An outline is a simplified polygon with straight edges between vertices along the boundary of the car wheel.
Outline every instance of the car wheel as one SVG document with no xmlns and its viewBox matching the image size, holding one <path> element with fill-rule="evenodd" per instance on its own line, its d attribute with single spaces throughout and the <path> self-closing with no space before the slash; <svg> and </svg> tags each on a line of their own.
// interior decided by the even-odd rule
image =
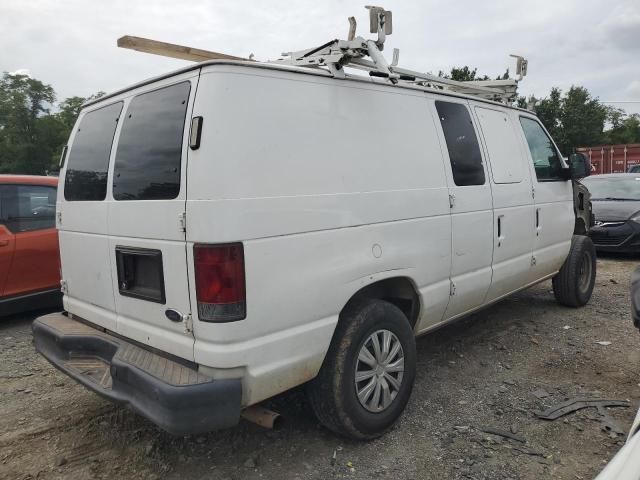
<svg viewBox="0 0 640 480">
<path fill-rule="evenodd" d="M 575 235 L 572 240 L 570 252 L 559 272 L 552 280 L 554 294 L 556 299 L 560 304 L 571 307 L 579 307 L 585 305 L 590 299 L 595 285 L 596 269 L 596 253 L 594 245 L 589 237 L 579 235 Z"/>
<path fill-rule="evenodd" d="M 381 300 L 371 300 L 346 307 L 342 314 L 323 364 L 317 377 L 308 384 L 308 395 L 313 409 L 321 423 L 331 430 L 348 437 L 362 440 L 376 438 L 390 429 L 400 417 L 409 399 L 414 382 L 416 365 L 415 338 L 408 320 L 401 310 L 392 304 Z"/>
</svg>

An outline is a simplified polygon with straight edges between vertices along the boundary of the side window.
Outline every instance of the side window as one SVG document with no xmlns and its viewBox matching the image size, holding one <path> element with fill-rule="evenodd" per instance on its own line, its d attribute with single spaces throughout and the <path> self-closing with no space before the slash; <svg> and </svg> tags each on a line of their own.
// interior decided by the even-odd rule
<svg viewBox="0 0 640 480">
<path fill-rule="evenodd" d="M 131 102 L 125 116 L 118 144 L 114 168 L 113 195 L 116 200 L 147 200 L 172 199 L 178 196 L 180 188 L 180 177 L 183 137 L 186 112 L 190 89 L 190 82 L 184 82 L 154 91 L 136 96 Z"/>
<path fill-rule="evenodd" d="M 563 181 L 566 179 L 562 172 L 563 166 L 558 152 L 550 138 L 539 123 L 532 119 L 524 117 L 520 117 L 520 121 L 531 155 L 536 175 L 538 181 Z"/>
<path fill-rule="evenodd" d="M 73 144 L 68 156 L 64 190 L 64 196 L 67 201 L 100 201 L 105 199 L 107 187 L 107 175 L 114 134 L 123 105 L 122 101 L 90 112 L 83 117 L 74 138 Z"/>
<path fill-rule="evenodd" d="M 441 122 L 450 158 L 454 181 L 457 186 L 480 185 L 485 184 L 485 177 L 481 153 L 476 135 L 468 109 L 462 104 L 440 101 L 436 101 L 435 105 Z"/>
<path fill-rule="evenodd" d="M 29 185 L 5 185 L 0 188 L 0 222 L 4 225 L 13 233 L 17 233 L 44 229 L 55 228 L 56 191 L 55 187 Z"/>
</svg>

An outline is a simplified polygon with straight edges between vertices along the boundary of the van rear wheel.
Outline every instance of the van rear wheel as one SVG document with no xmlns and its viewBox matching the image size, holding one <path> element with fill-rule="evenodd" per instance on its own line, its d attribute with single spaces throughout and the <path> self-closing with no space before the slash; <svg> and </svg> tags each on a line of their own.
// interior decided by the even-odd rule
<svg viewBox="0 0 640 480">
<path fill-rule="evenodd" d="M 317 377 L 309 383 L 307 392 L 313 409 L 320 422 L 332 431 L 351 438 L 362 440 L 373 439 L 383 434 L 393 426 L 403 412 L 411 393 L 415 376 L 416 365 L 415 338 L 406 316 L 393 304 L 379 300 L 371 300 L 349 307 L 343 312 L 325 360 Z"/>
<path fill-rule="evenodd" d="M 575 235 L 572 239 L 571 250 L 559 272 L 552 280 L 553 289 L 556 300 L 563 305 L 571 307 L 579 307 L 585 305 L 590 299 L 595 285 L 596 269 L 596 253 L 594 245 L 589 237 L 580 235 Z"/>
</svg>

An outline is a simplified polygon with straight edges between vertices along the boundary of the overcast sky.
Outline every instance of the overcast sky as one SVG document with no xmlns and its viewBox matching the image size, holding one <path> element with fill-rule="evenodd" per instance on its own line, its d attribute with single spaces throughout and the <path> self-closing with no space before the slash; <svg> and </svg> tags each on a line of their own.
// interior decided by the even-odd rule
<svg viewBox="0 0 640 480">
<path fill-rule="evenodd" d="M 367 37 L 367 13 L 362 6 L 370 0 L 263 1 L 195 0 L 180 2 L 173 0 L 0 0 L 0 71 L 25 71 L 54 87 L 60 100 L 73 95 L 87 96 L 99 90 L 109 91 L 182 66 L 187 62 L 116 48 L 116 38 L 126 34 L 135 35 L 242 56 L 254 53 L 258 59 L 275 59 L 281 52 L 316 46 L 336 37 L 345 38 L 348 30 L 347 16 L 354 15 L 359 23 L 358 33 Z M 389 59 L 393 47 L 400 48 L 400 66 L 434 73 L 463 65 L 477 66 L 480 73 L 495 77 L 514 65 L 509 53 L 517 53 L 529 59 L 529 75 L 520 85 L 520 94 L 546 96 L 553 85 L 565 89 L 573 84 L 585 86 L 603 101 L 640 101 L 640 0 L 579 0 L 495 1 L 459 0 L 452 2 L 429 0 L 386 0 L 379 4 L 393 11 L 394 33 L 388 38 L 385 51 Z M 640 112 L 640 103 L 615 104 L 634 112 Z"/>
</svg>

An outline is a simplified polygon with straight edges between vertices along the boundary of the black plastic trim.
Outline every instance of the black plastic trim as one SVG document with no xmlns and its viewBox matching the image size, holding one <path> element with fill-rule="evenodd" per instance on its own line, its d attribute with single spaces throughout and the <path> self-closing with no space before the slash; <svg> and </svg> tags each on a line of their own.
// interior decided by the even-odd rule
<svg viewBox="0 0 640 480">
<path fill-rule="evenodd" d="M 65 334 L 49 326 L 42 320 L 47 317 L 39 317 L 32 324 L 35 347 L 51 364 L 87 388 L 112 401 L 128 404 L 137 412 L 164 430 L 174 435 L 196 434 L 234 426 L 238 423 L 240 417 L 242 390 L 241 379 L 220 379 L 186 385 L 175 385 L 167 383 L 134 365 L 127 363 L 116 355 L 124 342 L 115 337 L 96 330 L 96 335 L 82 334 Z M 103 389 L 91 380 L 65 367 L 65 362 L 72 356 L 90 356 L 99 358 L 109 364 L 112 381 L 111 389 Z"/>
<path fill-rule="evenodd" d="M 0 317 L 32 310 L 36 310 L 48 308 L 62 308 L 62 294 L 59 288 L 54 289 L 5 298 L 0 298 Z"/>
</svg>

